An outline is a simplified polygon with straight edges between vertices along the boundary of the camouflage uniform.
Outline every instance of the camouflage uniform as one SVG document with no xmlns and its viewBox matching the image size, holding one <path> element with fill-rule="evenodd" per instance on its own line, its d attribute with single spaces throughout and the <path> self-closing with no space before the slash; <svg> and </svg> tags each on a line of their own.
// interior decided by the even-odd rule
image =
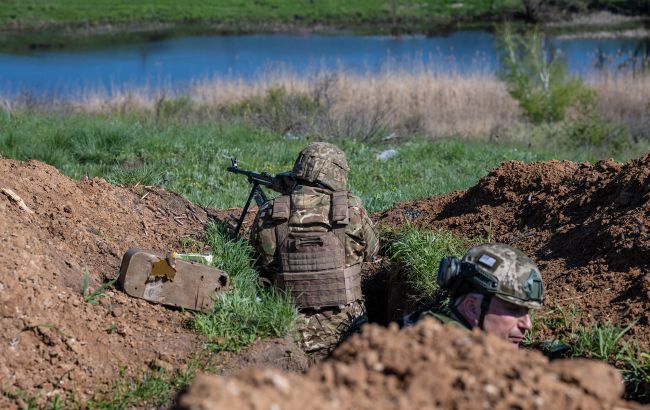
<svg viewBox="0 0 650 410">
<path fill-rule="evenodd" d="M 367 321 L 367 317 L 361 294 L 360 283 L 360 269 L 362 262 L 370 260 L 377 253 L 379 245 L 376 231 L 359 198 L 346 191 L 348 166 L 343 152 L 331 144 L 323 143 L 313 143 L 301 152 L 292 171 L 298 182 L 290 194 L 281 196 L 263 205 L 259 210 L 251 230 L 251 242 L 257 251 L 263 272 L 278 288 L 290 288 L 284 278 L 286 265 L 283 261 L 283 245 L 277 242 L 289 235 L 328 235 L 337 230 L 335 245 L 345 252 L 341 255 L 340 268 L 355 272 L 354 284 L 346 280 L 348 295 L 352 300 L 329 306 L 312 306 L 293 291 L 293 295 L 300 307 L 297 330 L 298 342 L 304 350 L 314 356 L 325 356 L 337 345 L 340 340 Z M 327 288 L 327 279 L 323 279 L 322 287 Z"/>
</svg>

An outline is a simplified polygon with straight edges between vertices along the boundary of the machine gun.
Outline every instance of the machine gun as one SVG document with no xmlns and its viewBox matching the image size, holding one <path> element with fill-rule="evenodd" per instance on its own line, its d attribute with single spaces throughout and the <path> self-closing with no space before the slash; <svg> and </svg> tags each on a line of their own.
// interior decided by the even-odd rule
<svg viewBox="0 0 650 410">
<path fill-rule="evenodd" d="M 269 201 L 261 186 L 263 186 L 282 194 L 287 194 L 291 192 L 296 185 L 296 181 L 290 171 L 281 173 L 274 176 L 267 172 L 258 172 L 239 169 L 236 158 L 231 158 L 231 166 L 227 168 L 228 172 L 245 175 L 252 187 L 234 232 L 235 236 L 237 236 L 247 213 L 251 202 L 254 198 L 258 207 Z"/>
</svg>

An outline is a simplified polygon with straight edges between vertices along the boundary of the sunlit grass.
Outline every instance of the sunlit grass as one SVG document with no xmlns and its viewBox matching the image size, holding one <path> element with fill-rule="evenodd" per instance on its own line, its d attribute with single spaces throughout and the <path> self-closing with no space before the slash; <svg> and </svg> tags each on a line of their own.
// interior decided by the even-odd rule
<svg viewBox="0 0 650 410">
<path fill-rule="evenodd" d="M 436 282 L 438 267 L 442 258 L 449 256 L 461 257 L 472 243 L 478 240 L 472 241 L 446 230 L 419 230 L 413 227 L 408 226 L 395 232 L 384 234 L 386 253 L 391 260 L 401 266 L 405 273 L 405 279 L 411 287 L 414 293 L 414 298 L 419 300 L 431 298 L 439 288 Z"/>
<path fill-rule="evenodd" d="M 211 247 L 214 258 L 214 265 L 227 271 L 230 276 L 230 290 L 217 296 L 211 314 L 197 313 L 191 323 L 192 327 L 207 337 L 209 345 L 216 350 L 239 350 L 259 339 L 285 336 L 293 327 L 298 311 L 290 298 L 274 288 L 262 288 L 257 282 L 257 273 L 252 266 L 253 251 L 249 242 L 243 239 L 233 239 L 224 229 L 217 225 L 210 225 L 206 232 L 206 243 Z"/>
<path fill-rule="evenodd" d="M 626 386 L 627 398 L 647 400 L 650 384 L 650 353 L 642 350 L 633 336 L 628 335 L 635 323 L 629 323 L 625 325 L 609 322 L 600 323 L 596 322 L 583 323 L 584 313 L 579 311 L 573 306 L 566 307 L 557 306 L 545 308 L 541 313 L 531 315 L 533 327 L 527 334 L 523 344 L 527 347 L 538 349 L 547 354 L 556 357 L 582 357 L 606 361 L 620 369 Z"/>
<path fill-rule="evenodd" d="M 249 189 L 246 179 L 226 172 L 230 156 L 238 158 L 241 168 L 276 173 L 291 169 L 298 152 L 312 140 L 305 138 L 289 138 L 269 131 L 236 124 L 205 121 L 168 121 L 158 122 L 145 118 L 108 118 L 103 116 L 44 114 L 27 113 L 23 114 L 0 114 L 0 155 L 21 160 L 36 159 L 47 162 L 73 178 L 102 177 L 113 183 L 138 184 L 158 184 L 202 205 L 219 208 L 242 207 Z M 350 189 L 362 198 L 367 208 L 373 212 L 389 208 L 396 202 L 425 197 L 471 186 L 490 170 L 506 160 L 520 160 L 528 162 L 547 159 L 596 160 L 605 157 L 624 159 L 640 155 L 649 146 L 642 143 L 624 152 L 594 151 L 581 147 L 568 149 L 564 146 L 526 145 L 518 143 L 492 143 L 460 139 L 425 140 L 414 136 L 409 142 L 364 142 L 348 139 L 334 140 L 346 153 L 351 166 Z M 376 155 L 389 148 L 397 150 L 397 155 L 385 161 L 378 160 Z"/>
</svg>

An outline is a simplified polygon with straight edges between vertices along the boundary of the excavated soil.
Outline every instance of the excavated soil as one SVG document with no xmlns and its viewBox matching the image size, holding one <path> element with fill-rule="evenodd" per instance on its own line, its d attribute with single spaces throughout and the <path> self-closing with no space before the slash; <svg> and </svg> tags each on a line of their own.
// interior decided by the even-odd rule
<svg viewBox="0 0 650 410">
<path fill-rule="evenodd" d="M 0 269 L 0 384 L 4 394 L 25 393 L 29 397 L 41 390 L 46 392 L 69 391 L 82 400 L 120 377 L 121 368 L 125 377 L 140 374 L 152 360 L 178 368 L 195 348 L 197 335 L 184 327 L 187 314 L 126 296 L 121 292 L 109 289 L 99 305 L 87 304 L 81 294 L 86 269 L 89 273 L 91 289 L 97 288 L 103 281 L 116 278 L 123 253 L 132 246 L 165 251 L 180 248 L 179 237 L 199 235 L 208 219 L 206 212 L 177 195 L 151 187 L 126 188 L 113 186 L 101 179 L 71 180 L 52 167 L 36 161 L 23 163 L 0 158 L 0 247 L 2 254 Z M 3 190 L 9 189 L 24 201 L 23 208 Z M 6 407 L 8 398 L 0 395 L 0 406 Z"/>
<path fill-rule="evenodd" d="M 395 325 L 387 328 L 366 324 L 361 335 L 354 335 L 337 350 L 332 358 L 313 367 L 303 376 L 266 369 L 251 369 L 226 378 L 210 375 L 199 375 L 178 401 L 178 408 L 188 410 L 227 409 L 373 409 L 548 409 L 592 409 L 637 408 L 638 404 L 622 402 L 623 385 L 618 371 L 605 363 L 587 360 L 562 360 L 551 362 L 540 353 L 515 349 L 505 341 L 477 332 L 472 333 L 445 326 L 428 319 L 400 333 Z"/>
<path fill-rule="evenodd" d="M 650 152 L 641 158 L 624 164 L 611 161 L 602 161 L 595 164 L 552 161 L 527 164 L 516 161 L 506 162 L 479 181 L 477 185 L 465 191 L 402 204 L 379 215 L 377 219 L 381 226 L 399 226 L 408 222 L 418 227 L 445 228 L 470 238 L 480 236 L 516 246 L 532 257 L 539 265 L 546 283 L 546 306 L 575 306 L 586 315 L 582 320 L 605 322 L 609 320 L 621 324 L 637 321 L 631 333 L 649 351 L 650 343 Z"/>
<path fill-rule="evenodd" d="M 37 161 L 21 162 L 0 158 L 0 325 L 0 408 L 26 407 L 25 398 L 58 394 L 64 398 L 69 391 L 80 402 L 109 387 L 114 381 L 140 377 L 152 365 L 170 369 L 183 369 L 198 347 L 200 336 L 184 326 L 190 314 L 132 298 L 111 286 L 97 305 L 87 303 L 81 295 L 84 282 L 84 271 L 88 271 L 90 288 L 95 289 L 103 283 L 117 277 L 122 256 L 130 246 L 166 252 L 183 249 L 182 238 L 200 239 L 209 220 L 230 221 L 240 210 L 212 211 L 192 204 L 180 196 L 156 187 L 144 186 L 126 187 L 114 186 L 101 179 L 70 180 L 53 167 Z M 224 354 L 213 360 L 212 367 L 225 375 L 236 369 L 259 365 L 300 372 L 307 368 L 307 359 L 290 339 L 278 339 L 258 343 L 240 354 Z"/>
</svg>

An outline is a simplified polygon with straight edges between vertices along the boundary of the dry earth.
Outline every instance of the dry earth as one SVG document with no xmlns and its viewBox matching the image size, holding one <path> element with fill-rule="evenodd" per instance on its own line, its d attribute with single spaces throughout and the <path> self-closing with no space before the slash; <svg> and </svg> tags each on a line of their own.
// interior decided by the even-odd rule
<svg viewBox="0 0 650 410">
<path fill-rule="evenodd" d="M 180 397 L 178 408 L 185 410 L 231 409 L 267 409 L 300 410 L 305 408 L 322 410 L 351 409 L 548 409 L 611 409 L 640 408 L 637 404 L 620 401 L 623 388 L 619 371 L 603 362 L 584 360 L 562 360 L 551 362 L 539 352 L 516 350 L 506 342 L 476 331 L 472 333 L 441 325 L 431 318 L 401 333 L 395 325 L 388 328 L 366 324 L 361 335 L 354 335 L 337 350 L 332 358 L 313 367 L 303 376 L 270 369 L 250 369 L 227 378 L 203 374 L 194 380 L 188 392 Z"/>
<path fill-rule="evenodd" d="M 90 289 L 95 289 L 104 282 L 117 277 L 122 255 L 130 246 L 163 251 L 182 249 L 181 238 L 200 238 L 209 219 L 220 216 L 192 204 L 180 196 L 155 187 L 123 187 L 111 185 L 101 179 L 70 180 L 53 167 L 37 161 L 22 162 L 0 159 L 0 348 L 0 408 L 26 405 L 22 401 L 9 397 L 19 395 L 29 397 L 59 394 L 62 398 L 70 391 L 81 403 L 97 392 L 107 389 L 114 380 L 141 377 L 152 362 L 167 368 L 183 369 L 201 341 L 199 335 L 185 327 L 189 314 L 129 297 L 110 287 L 98 305 L 87 303 L 81 295 L 85 270 L 89 272 Z M 285 369 L 305 369 L 306 361 L 288 340 L 275 340 L 256 345 L 242 355 L 222 355 L 216 367 L 222 371 L 262 364 Z M 226 216 L 233 212 L 221 211 Z"/>
</svg>

